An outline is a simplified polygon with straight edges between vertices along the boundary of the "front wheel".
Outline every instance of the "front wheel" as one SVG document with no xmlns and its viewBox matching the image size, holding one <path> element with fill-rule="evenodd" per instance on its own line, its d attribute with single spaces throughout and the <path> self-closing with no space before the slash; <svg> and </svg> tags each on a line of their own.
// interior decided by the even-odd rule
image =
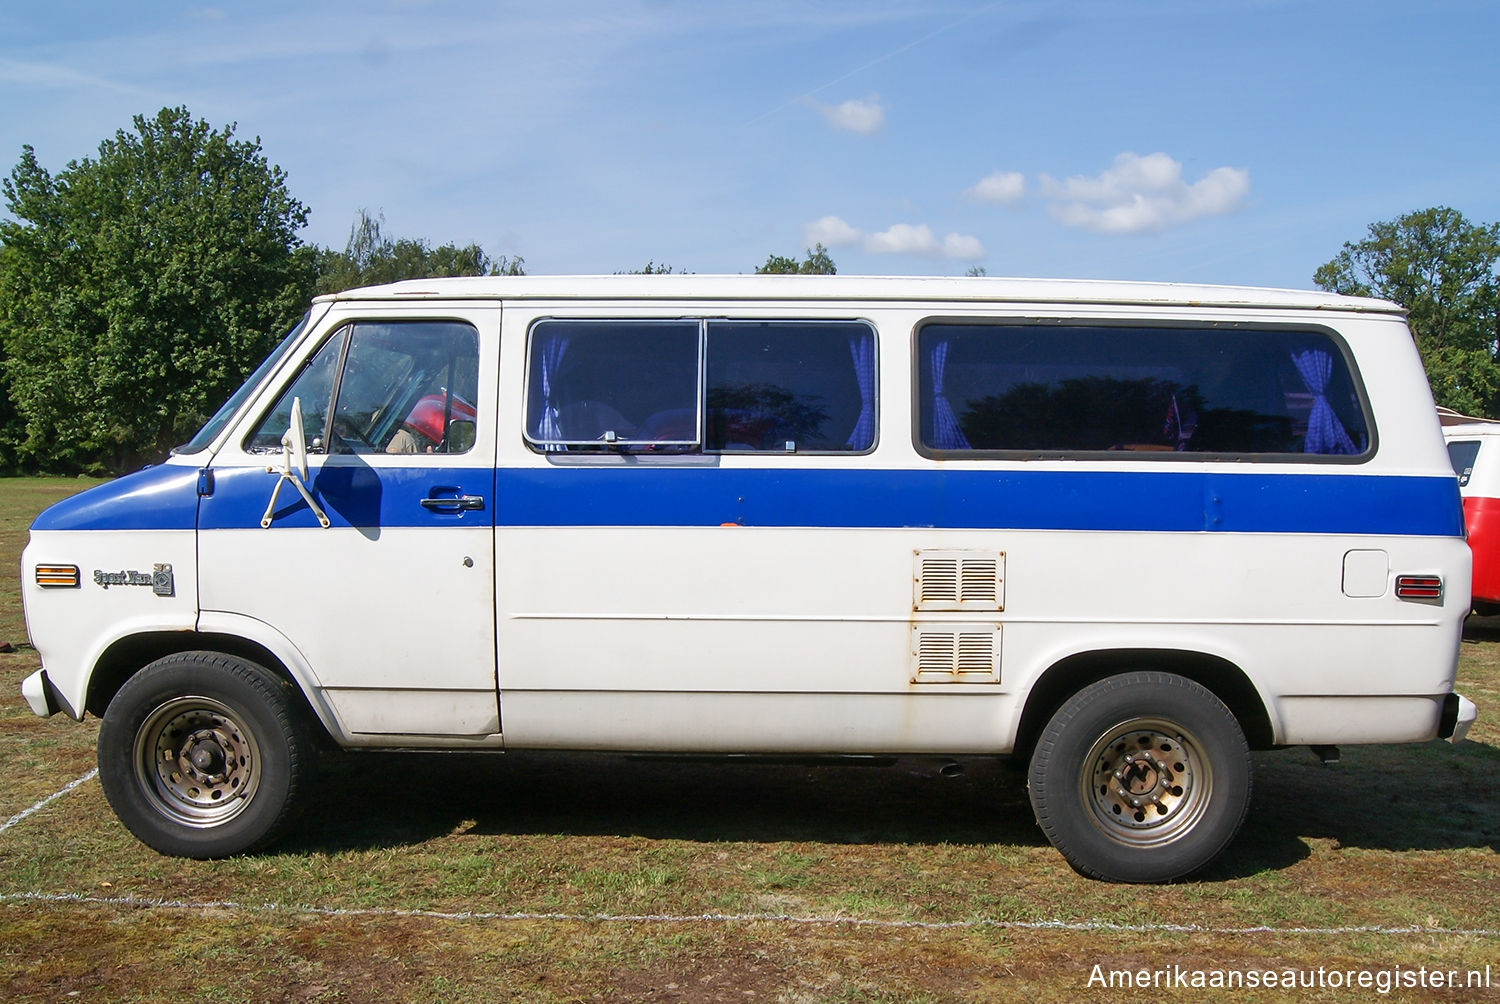
<svg viewBox="0 0 1500 1004">
<path fill-rule="evenodd" d="M 1236 718 L 1214 694 L 1188 679 L 1168 673 L 1140 671 L 1107 678 L 1081 690 L 1059 709 L 1043 730 L 1031 761 L 1028 792 L 1038 821 L 1050 841 L 1079 873 L 1104 880 L 1127 882 L 1164 882 L 1179 878 L 1208 864 L 1235 838 L 1248 809 L 1251 781 L 1249 748 Z"/>
<path fill-rule="evenodd" d="M 314 746 L 291 687 L 259 666 L 235 657 L 211 652 L 190 652 L 159 659 L 128 680 L 108 705 L 99 734 L 98 751 L 101 784 L 116 815 L 139 840 L 163 854 L 194 858 L 216 858 L 244 852 L 272 841 L 290 819 L 305 783 Z"/>
</svg>

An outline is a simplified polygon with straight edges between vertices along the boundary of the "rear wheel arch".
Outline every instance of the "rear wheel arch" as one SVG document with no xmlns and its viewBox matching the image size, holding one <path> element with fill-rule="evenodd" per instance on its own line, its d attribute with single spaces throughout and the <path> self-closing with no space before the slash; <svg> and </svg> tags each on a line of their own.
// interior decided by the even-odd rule
<svg viewBox="0 0 1500 1004">
<path fill-rule="evenodd" d="M 1052 665 L 1037 678 L 1026 696 L 1015 739 L 1013 755 L 1024 758 L 1030 756 L 1041 733 L 1051 718 L 1073 695 L 1102 679 L 1136 670 L 1155 670 L 1175 674 L 1197 683 L 1215 695 L 1234 715 L 1252 749 L 1267 749 L 1275 746 L 1273 726 L 1264 700 L 1243 670 L 1227 659 L 1201 652 L 1170 649 L 1133 648 L 1091 651 L 1070 656 Z"/>
</svg>

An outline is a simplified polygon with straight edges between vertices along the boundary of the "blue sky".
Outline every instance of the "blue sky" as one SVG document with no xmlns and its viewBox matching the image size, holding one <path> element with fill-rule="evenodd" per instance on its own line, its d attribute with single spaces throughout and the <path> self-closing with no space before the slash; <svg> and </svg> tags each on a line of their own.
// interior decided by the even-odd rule
<svg viewBox="0 0 1500 1004">
<path fill-rule="evenodd" d="M 481 244 L 492 254 L 523 255 L 529 273 L 615 272 L 653 261 L 696 272 L 750 272 L 771 253 L 797 256 L 821 239 L 844 274 L 961 274 L 975 264 L 996 275 L 1182 280 L 1311 288 L 1313 270 L 1373 222 L 1432 205 L 1451 205 L 1477 223 L 1500 220 L 1500 126 L 1497 103 L 1500 3 L 1490 0 L 1320 2 L 1316 0 L 998 0 L 768 0 L 731 4 L 655 0 L 491 2 L 369 0 L 365 2 L 143 3 L 14 0 L 0 17 L 0 164 L 7 172 L 28 143 L 50 171 L 87 156 L 133 116 L 174 104 L 260 143 L 312 215 L 303 240 L 341 248 L 360 209 L 383 214 L 388 235 Z"/>
</svg>

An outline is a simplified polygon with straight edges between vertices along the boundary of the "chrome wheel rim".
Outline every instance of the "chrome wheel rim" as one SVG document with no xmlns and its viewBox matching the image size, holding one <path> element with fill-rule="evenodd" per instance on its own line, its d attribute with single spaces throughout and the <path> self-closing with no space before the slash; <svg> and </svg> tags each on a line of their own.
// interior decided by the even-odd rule
<svg viewBox="0 0 1500 1004">
<path fill-rule="evenodd" d="M 1125 721 L 1108 730 L 1093 744 L 1084 760 L 1080 778 L 1081 794 L 1089 808 L 1092 821 L 1105 835 L 1122 844 L 1139 847 L 1166 844 L 1182 838 L 1196 826 L 1209 804 L 1213 782 L 1211 765 L 1201 753 L 1202 746 L 1189 731 L 1168 720 L 1143 718 Z"/>
<path fill-rule="evenodd" d="M 136 733 L 134 756 L 138 781 L 151 804 L 163 814 L 183 824 L 200 827 L 216 826 L 235 817 L 248 806 L 259 783 L 260 754 L 255 735 L 240 721 L 240 714 L 217 700 L 194 696 L 174 699 L 153 710 Z"/>
</svg>

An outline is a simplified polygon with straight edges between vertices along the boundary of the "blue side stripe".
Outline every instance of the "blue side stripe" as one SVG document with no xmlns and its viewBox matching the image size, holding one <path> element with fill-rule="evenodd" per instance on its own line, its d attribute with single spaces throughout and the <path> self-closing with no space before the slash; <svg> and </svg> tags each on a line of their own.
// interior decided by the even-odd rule
<svg viewBox="0 0 1500 1004">
<path fill-rule="evenodd" d="M 418 467 L 371 467 L 358 461 L 350 463 L 327 462 L 311 472 L 310 489 L 334 526 L 363 528 L 491 525 L 493 518 L 489 505 L 496 473 L 492 468 L 433 469 Z M 199 519 L 201 529 L 258 528 L 278 479 L 263 468 L 224 468 L 215 472 L 213 495 L 202 500 Z M 292 486 L 286 484 L 279 493 L 272 528 L 317 527 L 316 518 Z M 454 498 L 463 493 L 485 499 L 485 509 L 435 512 L 422 508 L 421 499 L 431 497 Z"/>
<path fill-rule="evenodd" d="M 712 526 L 734 522 L 748 526 L 1001 528 L 1006 529 L 1462 536 L 1462 511 L 1455 478 L 1328 473 L 1286 474 L 1151 471 L 767 469 L 720 469 L 697 467 L 565 467 L 431 471 L 415 467 L 373 469 L 361 465 L 351 468 L 325 467 L 312 484 L 335 525 L 366 527 L 475 525 L 528 526 Z M 57 504 L 36 518 L 33 529 L 191 529 L 200 518 L 202 529 L 257 527 L 275 481 L 263 468 L 218 471 L 213 495 L 198 505 L 196 470 L 163 466 L 123 478 Z M 433 513 L 419 503 L 435 489 L 484 496 L 482 511 Z M 294 492 L 282 491 L 275 527 L 313 527 L 314 518 Z"/>
<path fill-rule="evenodd" d="M 1455 478 L 1332 474 L 1307 475 L 1176 472 L 917 470 L 750 470 L 577 468 L 499 471 L 495 516 L 499 525 L 534 526 L 599 525 L 654 526 L 707 525 L 735 522 L 750 526 L 1003 528 L 1007 529 L 1291 533 L 1462 536 L 1462 511 Z"/>
</svg>

